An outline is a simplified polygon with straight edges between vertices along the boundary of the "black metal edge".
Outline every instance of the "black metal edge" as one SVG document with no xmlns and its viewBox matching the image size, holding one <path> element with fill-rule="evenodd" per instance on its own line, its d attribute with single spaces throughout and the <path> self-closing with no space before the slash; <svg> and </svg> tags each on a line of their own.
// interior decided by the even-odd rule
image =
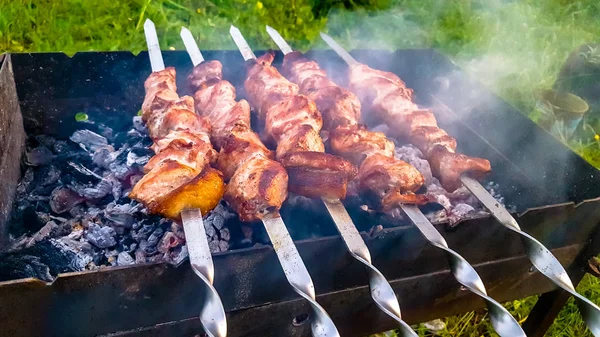
<svg viewBox="0 0 600 337">
<path fill-rule="evenodd" d="M 470 292 L 462 290 L 449 271 L 446 270 L 390 282 L 401 301 L 404 319 L 410 324 L 414 324 L 445 316 L 483 308 L 485 303 Z M 368 285 L 320 295 L 316 298 L 330 314 L 343 336 L 360 337 L 379 332 L 394 329 L 397 324 L 380 311 L 371 300 Z M 304 300 L 296 299 L 289 301 L 268 304 L 261 306 L 229 312 L 227 317 L 230 328 L 228 333 L 229 337 L 278 336 L 310 336 L 309 324 L 294 326 L 291 320 L 298 315 L 311 313 Z M 513 258 L 475 265 L 476 269 L 488 286 L 491 296 L 503 302 L 526 297 L 534 294 L 552 291 L 556 287 L 539 273 L 529 271 L 530 265 L 525 255 Z M 173 321 L 126 331 L 113 332 L 105 336 L 189 336 L 202 332 L 198 318 L 193 317 L 179 321 Z M 581 249 L 581 244 L 553 250 L 562 264 L 569 264 L 575 258 L 576 252 Z M 500 269 L 506 277 L 499 281 L 495 276 Z"/>
<path fill-rule="evenodd" d="M 187 265 L 176 267 L 160 264 L 120 268 L 108 268 L 104 270 L 63 275 L 50 286 L 40 281 L 25 281 L 5 283 L 0 286 L 0 294 L 3 304 L 0 308 L 0 321 L 17 320 L 21 326 L 38 326 L 70 327 L 71 331 L 94 331 L 99 334 L 133 329 L 197 316 L 203 296 L 196 277 Z M 215 285 L 228 312 L 297 299 L 297 295 L 288 286 L 272 249 L 265 247 L 240 253 L 234 252 L 215 255 L 216 276 Z M 374 263 L 391 282 L 400 281 L 447 270 L 447 262 L 442 252 L 428 245 L 413 227 L 386 230 L 374 238 L 364 236 L 371 252 Z M 340 238 L 327 238 L 321 240 L 298 242 L 298 248 L 313 278 L 317 294 L 326 294 L 365 286 L 368 282 L 364 267 L 347 254 Z M 531 212 L 520 219 L 523 229 L 531 233 L 553 250 L 569 247 L 582 247 L 597 223 L 600 207 L 596 201 L 576 208 L 571 205 Z M 443 232 L 447 242 L 472 263 L 486 265 L 524 255 L 518 236 L 498 224 L 482 219 L 469 221 L 449 232 Z M 488 285 L 506 279 L 505 270 L 494 270 L 484 280 Z M 406 307 L 405 291 L 418 291 L 409 289 L 400 290 L 400 301 Z M 431 284 L 423 283 L 421 287 L 430 288 Z M 529 270 L 530 264 L 525 262 L 525 270 Z M 114 317 L 128 317 L 119 321 Z M 495 285 L 488 290 L 494 291 Z"/>
</svg>

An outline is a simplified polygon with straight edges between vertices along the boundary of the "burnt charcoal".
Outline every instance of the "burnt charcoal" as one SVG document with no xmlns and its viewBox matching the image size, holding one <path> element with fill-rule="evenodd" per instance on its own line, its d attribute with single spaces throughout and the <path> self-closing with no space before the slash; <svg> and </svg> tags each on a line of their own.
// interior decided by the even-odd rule
<svg viewBox="0 0 600 337">
<path fill-rule="evenodd" d="M 71 173 L 75 179 L 80 182 L 84 183 L 91 182 L 95 182 L 103 179 L 102 177 L 82 164 L 73 162 L 74 161 L 68 161 L 67 164 L 71 169 Z"/>
<path fill-rule="evenodd" d="M 92 200 L 101 199 L 105 197 L 110 194 L 112 194 L 113 198 L 117 198 L 117 199 L 121 197 L 121 186 L 120 182 L 111 175 L 109 175 L 101 179 L 97 184 L 93 185 L 71 184 L 70 188 L 77 192 L 81 196 L 88 200 Z"/>
<path fill-rule="evenodd" d="M 79 130 L 74 132 L 70 139 L 72 141 L 80 146 L 85 150 L 89 152 L 93 152 L 97 149 L 104 146 L 108 145 L 108 141 L 105 137 L 98 134 L 89 130 Z"/>
<path fill-rule="evenodd" d="M 77 149 L 66 141 L 56 141 L 52 148 L 54 153 L 58 155 L 64 155 L 69 153 L 72 152 Z"/>
<path fill-rule="evenodd" d="M 184 245 L 173 249 L 168 255 L 167 262 L 172 264 L 175 265 L 179 265 L 189 257 L 189 253 L 186 245 Z"/>
<path fill-rule="evenodd" d="M 71 215 L 73 217 L 77 217 L 83 215 L 87 210 L 85 206 L 83 205 L 76 205 L 70 210 L 69 211 L 69 215 Z"/>
<path fill-rule="evenodd" d="M 224 228 L 220 230 L 220 238 L 225 241 L 229 241 L 231 236 L 230 237 L 230 233 L 229 229 L 225 228 Z"/>
<path fill-rule="evenodd" d="M 52 211 L 51 207 L 50 206 L 49 201 L 38 201 L 33 203 L 36 211 L 38 212 L 47 213 L 51 213 Z"/>
<path fill-rule="evenodd" d="M 143 134 L 147 134 L 147 129 L 144 122 L 143 121 L 141 116 L 134 116 L 132 119 L 134 129 Z"/>
<path fill-rule="evenodd" d="M 164 230 L 163 229 L 159 227 L 160 228 L 156 228 L 150 236 L 149 236 L 147 241 L 149 246 L 154 246 L 155 248 L 162 237 L 164 232 Z"/>
<path fill-rule="evenodd" d="M 48 265 L 44 264 L 39 257 L 32 255 L 24 255 L 20 250 L 20 254 L 0 255 L 0 281 L 7 281 L 15 279 L 32 278 L 36 278 L 48 282 L 53 282 L 53 277 L 50 272 Z"/>
<path fill-rule="evenodd" d="M 142 249 L 140 247 L 135 253 L 135 260 L 137 264 L 144 263 L 148 260 L 146 260 L 146 255 Z"/>
<path fill-rule="evenodd" d="M 136 169 L 129 166 L 127 166 L 126 160 L 122 162 L 116 161 L 110 164 L 109 169 L 119 180 L 124 180 L 126 179 L 137 172 Z"/>
<path fill-rule="evenodd" d="M 139 248 L 146 256 L 147 257 L 155 254 L 159 251 L 158 250 L 156 245 L 150 245 L 147 240 L 142 240 L 139 244 Z"/>
<path fill-rule="evenodd" d="M 217 229 L 219 230 L 223 228 L 225 221 L 224 217 L 219 214 L 214 214 L 212 221 L 212 225 Z"/>
<path fill-rule="evenodd" d="M 134 148 L 129 151 L 127 156 L 126 165 L 131 167 L 135 165 L 138 166 L 142 166 L 146 164 L 154 154 L 151 150 L 144 148 Z"/>
<path fill-rule="evenodd" d="M 117 257 L 119 253 L 117 250 L 111 249 L 113 250 L 107 250 L 104 252 L 104 256 L 108 264 L 109 264 L 112 266 L 116 266 L 117 264 Z"/>
<path fill-rule="evenodd" d="M 49 149 L 53 149 L 54 146 L 56 142 L 56 139 L 50 136 L 44 135 L 38 135 L 33 137 L 38 141 L 38 143 L 48 148 Z"/>
<path fill-rule="evenodd" d="M 92 159 L 94 163 L 99 167 L 104 169 L 108 169 L 112 163 L 116 160 L 116 156 L 114 150 L 111 146 L 104 146 L 106 147 L 101 147 L 96 150 L 92 155 Z"/>
<path fill-rule="evenodd" d="M 158 251 L 162 253 L 168 253 L 171 249 L 176 247 L 180 245 L 181 243 L 180 239 L 173 233 L 171 232 L 166 232 L 163 236 L 158 245 Z"/>
<path fill-rule="evenodd" d="M 185 241 L 185 234 L 182 226 L 179 224 L 175 222 L 172 222 L 171 225 L 170 230 L 181 240 Z"/>
<path fill-rule="evenodd" d="M 28 165 L 33 166 L 41 166 L 49 164 L 54 158 L 54 154 L 50 150 L 44 146 L 40 146 L 33 149 L 26 154 L 26 161 Z"/>
<path fill-rule="evenodd" d="M 51 282 L 57 274 L 67 272 L 82 271 L 85 267 L 86 261 L 84 256 L 73 251 L 66 245 L 54 239 L 45 239 L 31 246 L 15 252 L 0 255 L 0 281 L 22 278 L 33 277 L 45 281 Z"/>
<path fill-rule="evenodd" d="M 117 265 L 120 266 L 132 265 L 135 264 L 135 260 L 129 253 L 125 252 L 122 252 L 118 254 L 117 259 Z"/>
<path fill-rule="evenodd" d="M 61 174 L 61 170 L 57 166 L 53 165 L 49 165 L 42 167 L 37 171 L 35 175 L 36 185 L 39 186 L 46 186 L 51 185 L 57 183 L 60 179 Z"/>
<path fill-rule="evenodd" d="M 114 139 L 114 133 L 113 129 L 103 124 L 98 124 L 98 128 L 101 135 L 107 139 L 107 140 L 112 142 Z"/>
<path fill-rule="evenodd" d="M 220 252 L 219 240 L 214 240 L 213 241 L 209 241 L 209 248 L 211 252 L 212 253 L 216 253 Z"/>
<path fill-rule="evenodd" d="M 51 198 L 47 196 L 33 195 L 28 195 L 26 198 L 27 200 L 32 202 L 33 203 L 40 201 L 45 202 L 49 201 L 50 199 Z"/>
<path fill-rule="evenodd" d="M 58 187 L 52 192 L 50 200 L 50 206 L 53 212 L 59 214 L 66 212 L 70 210 L 75 206 L 85 201 L 86 200 L 74 191 L 67 187 Z"/>
<path fill-rule="evenodd" d="M 131 249 L 131 245 L 135 244 L 134 240 L 132 239 L 130 235 L 127 235 L 120 237 L 118 241 L 119 250 L 122 251 L 130 251 Z"/>
<path fill-rule="evenodd" d="M 152 224 L 144 224 L 140 229 L 136 231 L 132 231 L 132 238 L 139 243 L 144 240 L 147 240 L 154 231 L 156 228 L 156 226 Z"/>
<path fill-rule="evenodd" d="M 228 250 L 229 246 L 229 243 L 227 241 L 221 240 L 218 242 L 219 250 L 219 251 L 223 252 Z"/>
<path fill-rule="evenodd" d="M 16 189 L 17 197 L 22 196 L 28 193 L 35 187 L 30 184 L 33 182 L 35 176 L 33 168 L 28 168 L 23 176 Z"/>
<path fill-rule="evenodd" d="M 141 228 L 142 227 L 142 223 L 140 222 L 136 222 L 132 224 L 132 228 L 133 230 L 137 230 Z"/>
<path fill-rule="evenodd" d="M 213 226 L 211 222 L 205 221 L 204 223 L 206 235 L 209 238 L 216 236 L 217 231 L 215 227 Z"/>
<path fill-rule="evenodd" d="M 36 243 L 45 239 L 49 237 L 53 231 L 54 231 L 58 228 L 58 224 L 56 222 L 52 221 L 48 221 L 40 230 L 36 232 L 26 244 L 25 246 L 28 247 L 32 246 Z"/>
<path fill-rule="evenodd" d="M 85 235 L 87 240 L 93 245 L 101 249 L 115 246 L 117 244 L 116 237 L 116 232 L 113 228 L 108 226 L 102 227 L 96 224 L 90 224 L 88 229 Z"/>
<path fill-rule="evenodd" d="M 117 205 L 116 202 L 110 202 L 106 207 L 104 211 L 104 215 L 106 218 L 119 226 L 127 228 L 131 228 L 135 220 L 134 214 L 140 209 L 139 205 L 133 206 L 131 204 L 127 204 Z"/>
</svg>

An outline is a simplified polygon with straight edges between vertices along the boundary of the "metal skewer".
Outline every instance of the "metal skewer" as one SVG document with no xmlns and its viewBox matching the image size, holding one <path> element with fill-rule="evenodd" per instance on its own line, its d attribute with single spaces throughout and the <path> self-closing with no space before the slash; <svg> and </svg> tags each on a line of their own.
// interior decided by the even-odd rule
<svg viewBox="0 0 600 337">
<path fill-rule="evenodd" d="M 324 198 L 322 199 L 342 238 L 348 250 L 353 257 L 366 266 L 369 273 L 369 282 L 372 298 L 376 305 L 389 316 L 398 322 L 401 336 L 419 336 L 410 327 L 407 323 L 402 320 L 400 306 L 397 297 L 389 283 L 381 272 L 372 264 L 369 250 L 341 201 L 338 199 L 329 200 Z M 285 55 L 294 52 L 292 48 L 278 32 L 273 28 L 267 25 L 266 29 L 268 33 L 280 49 Z"/>
<path fill-rule="evenodd" d="M 566 271 L 556 258 L 545 246 L 532 236 L 522 231 L 516 219 L 501 205 L 495 199 L 477 180 L 466 176 L 462 176 L 461 181 L 465 187 L 471 191 L 490 212 L 495 219 L 503 225 L 516 233 L 520 235 L 528 257 L 536 269 L 549 279 L 559 287 L 568 292 L 574 297 L 582 316 L 588 327 L 594 336 L 600 336 L 600 308 L 588 299 L 576 292 L 572 282 Z"/>
<path fill-rule="evenodd" d="M 198 208 L 181 211 L 181 216 L 185 234 L 189 255 L 190 264 L 194 272 L 202 281 L 206 291 L 206 297 L 199 316 L 200 320 L 205 332 L 211 337 L 225 337 L 227 334 L 227 326 L 225 312 L 220 298 L 216 290 L 213 285 L 214 277 L 214 266 L 206 235 L 201 212 Z M 144 28 L 152 70 L 154 72 L 160 71 L 165 69 L 154 24 L 151 20 L 147 19 L 144 24 Z"/>
<path fill-rule="evenodd" d="M 313 310 L 314 316 L 311 320 L 311 327 L 312 335 L 316 337 L 339 337 L 339 334 L 332 320 L 326 312 L 316 301 L 315 289 L 309 273 L 281 217 L 278 213 L 274 212 L 265 216 L 262 220 L 287 280 L 295 291 L 309 302 Z M 183 27 L 181 31 L 181 36 L 194 66 L 202 63 L 204 59 L 190 31 Z M 245 48 L 239 48 L 246 60 L 255 57 L 244 39 Z M 243 38 L 238 30 L 237 32 L 239 37 L 234 37 L 235 42 L 239 45 L 239 38 Z"/>
<path fill-rule="evenodd" d="M 485 287 L 482 280 L 473 267 L 459 254 L 450 248 L 443 237 L 420 210 L 417 206 L 400 204 L 401 208 L 427 240 L 436 247 L 441 249 L 447 253 L 451 271 L 458 282 L 471 291 L 482 298 L 486 303 L 492 325 L 498 334 L 504 337 L 526 336 L 524 332 L 514 317 L 499 303 L 487 295 Z M 326 34 L 320 33 L 324 41 L 350 66 L 358 64 L 356 60 L 334 40 Z"/>
</svg>

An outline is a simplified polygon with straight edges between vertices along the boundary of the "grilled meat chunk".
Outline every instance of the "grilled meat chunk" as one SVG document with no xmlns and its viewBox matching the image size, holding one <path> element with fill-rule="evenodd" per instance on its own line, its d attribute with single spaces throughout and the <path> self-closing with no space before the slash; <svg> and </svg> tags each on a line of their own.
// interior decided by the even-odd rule
<svg viewBox="0 0 600 337">
<path fill-rule="evenodd" d="M 198 64 L 191 73 L 189 80 L 195 90 L 196 112 L 211 121 L 213 128 L 210 139 L 220 151 L 217 163 L 217 168 L 222 171 L 228 184 L 226 188 L 224 198 L 238 213 L 242 221 L 252 221 L 261 219 L 268 213 L 278 211 L 287 197 L 288 176 L 286 171 L 281 164 L 273 160 L 274 155 L 261 141 L 257 134 L 252 131 L 250 124 L 250 105 L 244 100 L 236 101 L 236 90 L 229 82 L 222 80 L 222 66 L 217 60 Z"/>
<path fill-rule="evenodd" d="M 323 125 L 322 117 L 315 103 L 308 96 L 298 94 L 299 87 L 289 81 L 276 70 L 271 64 L 274 58 L 274 52 L 268 52 L 257 59 L 248 61 L 248 74 L 244 85 L 246 93 L 251 104 L 256 110 L 265 127 L 264 131 L 266 140 L 277 142 L 276 157 L 288 171 L 289 179 L 289 191 L 309 197 L 318 197 L 345 198 L 347 182 L 356 172 L 353 166 L 344 159 L 324 153 L 325 148 L 319 133 Z"/>
<path fill-rule="evenodd" d="M 161 71 L 152 73 L 145 82 L 146 94 L 142 109 L 142 118 L 146 123 L 150 136 L 154 142 L 152 148 L 156 153 L 144 167 L 145 175 L 133 188 L 129 196 L 145 205 L 149 211 L 177 220 L 181 211 L 185 209 L 198 208 L 203 212 L 207 212 L 216 206 L 225 191 L 222 174 L 207 165 L 215 160 L 216 152 L 212 147 L 209 140 L 210 126 L 207 121 L 194 113 L 193 98 L 186 96 L 180 98 L 176 92 L 175 69 L 170 67 Z"/>
<path fill-rule="evenodd" d="M 424 179 L 420 172 L 405 162 L 394 158 L 394 143 L 388 139 L 383 133 L 369 131 L 363 126 L 359 124 L 361 104 L 358 98 L 351 92 L 338 86 L 328 78 L 326 73 L 315 61 L 311 61 L 299 52 L 288 53 L 284 58 L 283 72 L 289 79 L 299 85 L 301 93 L 314 100 L 319 111 L 323 114 L 324 126 L 329 133 L 329 146 L 331 153 L 341 156 L 359 167 L 354 186 L 358 186 L 359 192 L 369 196 L 368 200 L 374 200 L 377 205 L 386 208 L 384 200 L 411 203 L 423 203 L 427 199 L 423 196 L 417 196 L 413 194 L 424 184 Z"/>
<path fill-rule="evenodd" d="M 359 97 L 362 104 L 371 111 L 375 123 L 385 123 L 399 136 L 407 139 L 413 143 L 424 153 L 431 165 L 434 176 L 438 178 L 444 188 L 451 192 L 462 186 L 460 179 L 461 174 L 469 174 L 475 178 L 479 178 L 492 170 L 489 161 L 485 159 L 471 157 L 456 153 L 456 141 L 443 130 L 438 127 L 435 117 L 431 111 L 420 109 L 412 100 L 412 90 L 407 88 L 404 82 L 394 74 L 373 69 L 363 64 L 359 64 L 350 67 L 349 80 L 350 89 Z"/>
</svg>

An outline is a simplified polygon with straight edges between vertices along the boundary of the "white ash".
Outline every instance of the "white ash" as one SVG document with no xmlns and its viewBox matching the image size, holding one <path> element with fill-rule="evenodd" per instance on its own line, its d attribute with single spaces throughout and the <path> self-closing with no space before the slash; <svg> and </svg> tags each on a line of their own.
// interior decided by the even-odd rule
<svg viewBox="0 0 600 337">
<path fill-rule="evenodd" d="M 117 262 L 116 260 L 117 265 L 122 266 L 131 265 L 135 264 L 135 260 L 129 253 L 125 252 L 120 252 L 117 257 Z"/>
<path fill-rule="evenodd" d="M 206 215 L 203 221 L 207 237 L 209 241 L 209 247 L 212 253 L 225 251 L 229 249 L 229 241 L 231 237 L 230 234 L 229 229 L 224 227 L 227 221 L 236 217 L 236 214 L 221 203 L 219 203 L 215 208 Z"/>
<path fill-rule="evenodd" d="M 22 257 L 23 262 L 11 265 L 31 272 L 29 276 L 14 272 L 15 277 L 37 277 L 50 280 L 49 276 L 55 268 L 51 265 L 43 267 L 44 261 L 31 256 L 31 250 L 50 256 L 55 253 L 74 257 L 78 261 L 67 271 L 92 270 L 102 266 L 129 265 L 136 263 L 163 262 L 180 265 L 188 256 L 184 231 L 181 224 L 149 214 L 143 206 L 127 197 L 132 188 L 143 176 L 142 168 L 154 154 L 150 148 L 152 143 L 140 118 L 135 116 L 133 128 L 118 133 L 98 123 L 85 123 L 90 130 L 78 130 L 67 140 L 58 140 L 48 136 L 28 136 L 23 176 L 17 187 L 11 220 L 11 241 L 9 251 Z M 228 223 L 239 223 L 237 216 L 223 202 L 205 216 L 205 224 L 213 253 L 229 250 L 234 236 L 228 227 Z M 59 249 L 65 252 L 45 252 L 49 249 Z M 243 238 L 240 229 L 237 240 L 238 244 Z M 54 240 L 52 244 L 47 244 L 48 240 Z"/>
<path fill-rule="evenodd" d="M 87 130 L 79 130 L 73 133 L 73 134 L 69 139 L 74 142 L 79 144 L 84 150 L 92 152 L 101 147 L 108 145 L 108 141 L 107 138 L 100 135 L 92 131 L 85 129 Z"/>
<path fill-rule="evenodd" d="M 489 213 L 483 206 L 464 186 L 451 193 L 445 190 L 441 185 L 438 179 L 432 176 L 431 168 L 421 151 L 412 145 L 396 146 L 395 153 L 396 158 L 400 159 L 412 165 L 423 174 L 425 180 L 426 194 L 429 199 L 442 206 L 444 210 L 428 212 L 426 215 L 430 221 L 434 223 L 449 222 L 450 225 L 455 225 L 462 220 Z M 500 186 L 490 181 L 485 187 L 496 199 L 500 204 L 504 206 L 504 198 L 497 191 Z"/>
</svg>

